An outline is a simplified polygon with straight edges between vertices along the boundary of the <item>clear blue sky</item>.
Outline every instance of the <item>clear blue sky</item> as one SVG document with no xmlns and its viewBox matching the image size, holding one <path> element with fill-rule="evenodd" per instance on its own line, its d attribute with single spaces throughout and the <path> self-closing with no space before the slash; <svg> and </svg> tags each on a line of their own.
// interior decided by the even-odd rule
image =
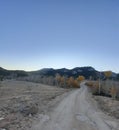
<svg viewBox="0 0 119 130">
<path fill-rule="evenodd" d="M 112 70 L 119 73 L 119 0 L 0 0 L 0 66 L 9 69 L 14 69 L 35 70 L 48 67 L 57 68 L 63 68 L 61 67 L 71 68 L 79 66 L 92 66 L 99 70 Z"/>
</svg>

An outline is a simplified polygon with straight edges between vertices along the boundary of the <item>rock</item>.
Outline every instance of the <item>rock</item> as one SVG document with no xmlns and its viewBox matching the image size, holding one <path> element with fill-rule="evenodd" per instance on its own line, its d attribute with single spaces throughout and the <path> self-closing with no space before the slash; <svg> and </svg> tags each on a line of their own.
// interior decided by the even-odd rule
<svg viewBox="0 0 119 130">
<path fill-rule="evenodd" d="M 38 113 L 38 106 L 36 105 L 27 105 L 29 106 L 24 106 L 21 110 L 20 112 L 25 116 L 34 115 Z"/>
</svg>

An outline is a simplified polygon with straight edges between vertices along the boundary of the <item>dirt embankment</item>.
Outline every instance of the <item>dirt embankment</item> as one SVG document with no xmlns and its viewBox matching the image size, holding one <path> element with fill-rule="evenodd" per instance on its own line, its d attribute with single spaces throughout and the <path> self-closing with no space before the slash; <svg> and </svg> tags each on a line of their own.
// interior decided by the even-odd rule
<svg viewBox="0 0 119 130">
<path fill-rule="evenodd" d="M 8 81 L 3 81 L 0 90 L 0 130 L 4 129 L 5 130 L 26 130 L 30 128 L 33 121 L 37 116 L 39 114 L 44 113 L 52 108 L 55 104 L 61 100 L 59 97 L 69 91 L 68 89 L 59 88 L 45 85 L 28 82 L 22 81 L 6 80 Z"/>
</svg>

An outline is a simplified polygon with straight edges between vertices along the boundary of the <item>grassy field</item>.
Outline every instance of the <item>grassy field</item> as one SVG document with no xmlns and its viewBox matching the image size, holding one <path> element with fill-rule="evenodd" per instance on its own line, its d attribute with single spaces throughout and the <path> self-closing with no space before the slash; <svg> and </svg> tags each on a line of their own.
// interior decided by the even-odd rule
<svg viewBox="0 0 119 130">
<path fill-rule="evenodd" d="M 61 100 L 59 99 L 61 98 L 57 98 L 69 91 L 70 90 L 61 88 L 35 83 L 22 81 L 6 80 L 7 81 L 2 81 L 0 89 L 0 130 L 4 128 L 6 130 L 26 130 L 30 128 L 33 120 L 39 114 L 44 113 L 52 108 L 53 104 L 54 105 Z"/>
</svg>

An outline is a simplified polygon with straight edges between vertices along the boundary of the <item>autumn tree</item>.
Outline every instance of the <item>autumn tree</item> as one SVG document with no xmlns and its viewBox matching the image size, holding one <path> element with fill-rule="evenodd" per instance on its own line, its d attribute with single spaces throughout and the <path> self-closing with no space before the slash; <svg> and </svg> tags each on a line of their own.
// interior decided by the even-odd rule
<svg viewBox="0 0 119 130">
<path fill-rule="evenodd" d="M 112 94 L 114 92 L 113 79 L 109 80 L 112 75 L 112 71 L 105 71 L 104 74 L 106 78 L 105 85 L 105 89 L 107 94 L 109 94 L 109 87 L 111 87 L 111 90 L 110 90 Z M 107 89 L 107 90 L 106 91 L 106 89 Z"/>
<path fill-rule="evenodd" d="M 57 78 L 59 86 L 62 87 L 66 87 L 67 85 L 67 77 L 65 76 L 60 76 Z"/>
<path fill-rule="evenodd" d="M 99 72 L 99 76 L 98 87 L 98 92 L 100 95 L 101 91 L 101 72 Z"/>
<path fill-rule="evenodd" d="M 99 82 L 101 81 L 95 81 L 94 83 L 94 87 L 95 93 L 99 93 L 100 95 L 101 87 Z"/>
<path fill-rule="evenodd" d="M 67 85 L 70 87 L 74 87 L 71 85 L 73 85 L 74 79 L 73 77 L 69 77 L 67 81 Z"/>
<path fill-rule="evenodd" d="M 116 87 L 111 87 L 110 93 L 113 99 L 116 99 L 117 94 L 117 90 Z"/>
<path fill-rule="evenodd" d="M 72 88 L 72 87 L 76 88 L 79 87 L 79 83 L 78 80 L 73 78 L 74 77 L 69 77 L 67 80 L 67 86 Z"/>
<path fill-rule="evenodd" d="M 107 79 L 108 79 L 112 76 L 112 72 L 110 71 L 105 71 L 104 74 Z"/>
<path fill-rule="evenodd" d="M 93 94 L 97 94 L 99 91 L 99 82 L 97 81 L 90 81 L 85 83 L 87 84 L 85 85 L 89 86 L 92 91 Z"/>
<path fill-rule="evenodd" d="M 60 86 L 62 78 L 60 74 L 57 73 L 55 77 L 55 81 L 57 86 Z"/>
<path fill-rule="evenodd" d="M 89 81 L 84 84 L 88 86 L 91 88 L 93 87 L 94 83 L 91 81 Z"/>
<path fill-rule="evenodd" d="M 83 76 L 79 76 L 77 79 L 77 81 L 81 82 L 85 80 L 85 77 Z"/>
<path fill-rule="evenodd" d="M 75 79 L 72 83 L 72 86 L 76 88 L 80 87 L 79 86 L 79 82 L 76 80 Z"/>
<path fill-rule="evenodd" d="M 52 76 L 48 76 L 47 79 L 47 84 L 50 85 L 54 85 L 54 77 Z"/>
<path fill-rule="evenodd" d="M 60 85 L 61 87 L 65 87 L 65 77 L 63 75 L 60 79 Z"/>
</svg>

